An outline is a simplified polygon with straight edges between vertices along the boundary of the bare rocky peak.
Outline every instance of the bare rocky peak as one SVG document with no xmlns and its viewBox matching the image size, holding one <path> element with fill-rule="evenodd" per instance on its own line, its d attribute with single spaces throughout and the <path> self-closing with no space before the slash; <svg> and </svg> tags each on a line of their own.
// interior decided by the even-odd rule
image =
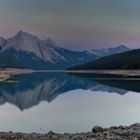
<svg viewBox="0 0 140 140">
<path fill-rule="evenodd" d="M 50 46 L 54 46 L 54 44 L 50 39 L 45 41 L 42 41 L 37 37 L 28 33 L 21 31 L 17 33 L 17 35 L 13 37 L 8 39 L 6 42 L 6 44 L 3 50 L 1 51 L 5 51 L 11 49 L 11 48 L 16 50 L 19 51 L 33 52 L 36 55 L 45 61 L 49 61 L 50 62 L 55 63 L 55 60 L 58 59 L 64 59 L 61 55 L 56 52 L 56 50 L 55 50 Z M 56 44 L 55 46 L 57 47 Z"/>
</svg>

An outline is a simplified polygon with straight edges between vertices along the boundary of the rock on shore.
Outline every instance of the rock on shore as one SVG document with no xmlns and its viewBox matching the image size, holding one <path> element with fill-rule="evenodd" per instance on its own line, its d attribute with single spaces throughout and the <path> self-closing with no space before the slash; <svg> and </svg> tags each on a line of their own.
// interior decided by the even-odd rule
<svg viewBox="0 0 140 140">
<path fill-rule="evenodd" d="M 13 133 L 12 131 L 10 132 L 0 132 L 0 140 L 140 140 L 140 124 L 138 123 L 137 123 L 130 126 L 122 126 L 116 127 L 116 126 L 108 128 L 104 128 L 97 126 L 95 126 L 92 130 L 92 131 L 84 133 L 79 133 L 69 134 L 71 133 L 58 134 L 50 131 L 50 132 L 45 134 L 33 133 L 28 134 L 26 133 Z"/>
</svg>

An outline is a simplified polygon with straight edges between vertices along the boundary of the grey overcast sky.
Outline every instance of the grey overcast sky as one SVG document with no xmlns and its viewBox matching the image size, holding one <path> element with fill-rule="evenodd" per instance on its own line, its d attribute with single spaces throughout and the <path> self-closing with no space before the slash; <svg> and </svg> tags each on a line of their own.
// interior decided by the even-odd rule
<svg viewBox="0 0 140 140">
<path fill-rule="evenodd" d="M 66 48 L 78 50 L 99 48 L 112 47 L 119 45 L 124 44 L 130 47 L 135 48 L 140 46 L 140 0 L 0 0 L 0 36 L 7 38 L 15 35 L 18 31 L 22 30 L 30 33 L 36 35 L 42 39 L 50 38 L 60 45 Z"/>
</svg>

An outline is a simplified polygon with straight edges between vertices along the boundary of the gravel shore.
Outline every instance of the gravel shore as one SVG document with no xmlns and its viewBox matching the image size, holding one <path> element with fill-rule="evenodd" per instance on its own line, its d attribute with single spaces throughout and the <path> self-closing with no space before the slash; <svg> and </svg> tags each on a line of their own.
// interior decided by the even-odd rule
<svg viewBox="0 0 140 140">
<path fill-rule="evenodd" d="M 12 131 L 10 132 L 0 132 L 0 140 L 140 140 L 140 125 L 139 123 L 128 126 L 122 126 L 116 127 L 116 126 L 108 128 L 103 128 L 99 126 L 95 126 L 92 130 L 93 131 L 82 133 L 77 133 L 69 134 L 71 133 L 58 134 L 50 131 L 50 132 L 45 134 L 31 133 L 30 134 L 24 133 L 13 133 Z"/>
</svg>

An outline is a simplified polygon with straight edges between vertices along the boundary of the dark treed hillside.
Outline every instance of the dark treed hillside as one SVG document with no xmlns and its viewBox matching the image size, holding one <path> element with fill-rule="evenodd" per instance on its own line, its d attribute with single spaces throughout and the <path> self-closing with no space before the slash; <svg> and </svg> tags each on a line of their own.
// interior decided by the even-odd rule
<svg viewBox="0 0 140 140">
<path fill-rule="evenodd" d="M 140 69 L 140 49 L 136 49 L 134 50 L 118 54 L 105 57 L 97 59 L 98 60 L 92 61 L 83 65 L 78 65 L 80 66 L 70 68 L 70 70 L 85 70 L 102 69 Z"/>
</svg>

